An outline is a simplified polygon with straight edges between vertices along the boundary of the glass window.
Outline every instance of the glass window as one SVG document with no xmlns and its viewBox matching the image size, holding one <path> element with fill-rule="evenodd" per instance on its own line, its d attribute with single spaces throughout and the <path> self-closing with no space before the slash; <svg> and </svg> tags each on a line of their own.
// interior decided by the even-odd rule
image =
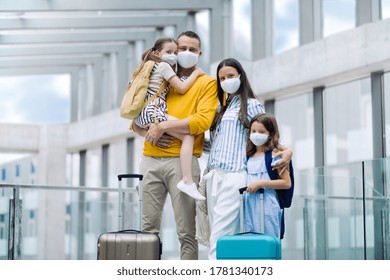
<svg viewBox="0 0 390 280">
<path fill-rule="evenodd" d="M 384 19 L 389 18 L 390 16 L 390 0 L 382 0 L 381 5 L 381 18 Z"/>
<path fill-rule="evenodd" d="M 60 123 L 69 122 L 70 114 L 70 74 L 62 75 L 42 75 L 14 77 L 0 77 L 0 98 L 3 102 L 0 102 L 0 122 L 35 124 Z"/>
<path fill-rule="evenodd" d="M 251 7 L 250 0 L 233 0 L 232 4 L 233 27 L 232 25 L 234 31 L 232 39 L 234 43 L 234 47 L 233 52 L 235 58 L 239 60 L 250 60 L 252 48 L 251 47 Z"/>
<path fill-rule="evenodd" d="M 324 113 L 325 157 L 325 165 L 330 165 L 339 164 L 371 159 L 373 155 L 372 142 L 372 126 L 371 93 L 371 78 L 363 79 L 328 88 L 324 90 Z"/>
<path fill-rule="evenodd" d="M 294 152 L 294 169 L 305 169 L 314 167 L 314 128 L 313 105 L 313 98 L 311 92 L 297 96 L 280 100 L 276 100 L 275 105 L 275 116 L 277 120 L 281 136 L 281 142 L 286 145 L 292 148 Z"/>
<path fill-rule="evenodd" d="M 15 176 L 18 177 L 20 176 L 20 165 L 17 164 L 15 167 Z"/>
<path fill-rule="evenodd" d="M 390 72 L 384 74 L 384 100 L 385 108 L 384 106 L 385 116 L 385 125 L 386 145 L 386 156 L 389 157 L 390 155 Z"/>
<path fill-rule="evenodd" d="M 6 179 L 6 168 L 2 168 L 2 181 L 5 181 Z"/>
<path fill-rule="evenodd" d="M 197 33 L 200 37 L 202 41 L 202 45 L 201 48 L 202 54 L 200 57 L 200 67 L 204 68 L 205 67 L 210 63 L 210 56 L 211 52 L 210 47 L 210 19 L 210 11 L 206 10 L 204 11 L 200 11 L 195 14 L 196 30 Z"/>
<path fill-rule="evenodd" d="M 299 45 L 299 17 L 298 0 L 276 0 L 278 1 L 273 1 L 274 5 L 274 52 L 279 53 Z"/>
<path fill-rule="evenodd" d="M 31 164 L 31 174 L 34 174 L 36 172 L 36 168 L 34 163 L 32 161 Z"/>
<path fill-rule="evenodd" d="M 355 27 L 355 0 L 323 0 L 323 31 L 324 37 L 346 30 L 351 29 Z"/>
</svg>

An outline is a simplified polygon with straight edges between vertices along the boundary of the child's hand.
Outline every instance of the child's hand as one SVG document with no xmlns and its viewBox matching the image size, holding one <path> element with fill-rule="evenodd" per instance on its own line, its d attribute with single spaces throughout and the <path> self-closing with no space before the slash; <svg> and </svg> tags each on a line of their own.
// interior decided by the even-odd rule
<svg viewBox="0 0 390 280">
<path fill-rule="evenodd" d="M 247 187 L 247 190 L 245 190 L 249 193 L 254 193 L 263 186 L 261 184 L 262 181 L 258 181 L 250 183 Z"/>
</svg>

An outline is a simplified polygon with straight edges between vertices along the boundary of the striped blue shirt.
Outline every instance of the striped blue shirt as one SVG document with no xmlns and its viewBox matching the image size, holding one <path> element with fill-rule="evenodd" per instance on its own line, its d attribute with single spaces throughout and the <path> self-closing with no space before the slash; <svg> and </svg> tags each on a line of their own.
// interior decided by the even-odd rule
<svg viewBox="0 0 390 280">
<path fill-rule="evenodd" d="M 248 130 L 241 123 L 238 118 L 240 107 L 240 100 L 237 94 L 232 100 L 223 116 L 219 125 L 217 126 L 212 144 L 208 161 L 208 166 L 209 170 L 214 169 L 220 169 L 226 171 L 233 172 L 245 170 L 247 161 L 246 154 L 246 139 Z M 260 113 L 264 113 L 264 106 L 256 99 L 248 99 L 248 124 L 255 115 Z"/>
</svg>

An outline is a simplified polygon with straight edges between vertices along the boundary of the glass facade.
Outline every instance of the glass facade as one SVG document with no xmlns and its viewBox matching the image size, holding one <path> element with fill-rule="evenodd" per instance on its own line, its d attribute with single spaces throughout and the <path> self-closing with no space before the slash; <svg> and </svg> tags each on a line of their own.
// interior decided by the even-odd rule
<svg viewBox="0 0 390 280">
<path fill-rule="evenodd" d="M 291 48 L 298 46 L 299 42 L 299 21 L 298 0 L 278 0 L 273 2 L 274 4 L 274 53 L 279 53 Z"/>
<path fill-rule="evenodd" d="M 381 17 L 382 19 L 386 19 L 390 17 L 390 0 L 381 0 Z"/>
<path fill-rule="evenodd" d="M 250 0 L 232 0 L 232 15 L 233 17 L 232 22 L 233 34 L 232 32 L 233 47 L 234 47 L 233 51 L 234 57 L 240 60 L 249 61 L 251 58 L 252 47 L 251 46 L 251 9 Z"/>
<path fill-rule="evenodd" d="M 323 3 L 323 35 L 324 37 L 346 30 L 351 29 L 355 27 L 355 4 L 356 6 L 355 0 L 323 0 L 322 5 Z"/>
<path fill-rule="evenodd" d="M 311 93 L 306 93 L 294 97 L 277 100 L 275 102 L 275 115 L 277 119 L 281 136 L 282 143 L 292 148 L 294 152 L 294 168 L 298 170 L 301 169 L 314 168 L 314 130 L 313 107 L 313 98 Z"/>
<path fill-rule="evenodd" d="M 325 148 L 325 165 L 332 165 L 353 162 L 363 160 L 372 159 L 373 154 L 372 145 L 372 126 L 371 93 L 371 78 L 367 78 L 358 80 L 335 86 L 329 87 L 324 90 L 324 118 L 325 122 L 324 126 Z"/>
<path fill-rule="evenodd" d="M 385 146 L 386 148 L 386 156 L 389 157 L 390 155 L 390 72 L 388 72 L 384 74 L 384 107 L 385 117 L 384 115 L 385 121 L 386 144 Z"/>
<path fill-rule="evenodd" d="M 7 123 L 41 124 L 66 123 L 70 121 L 70 74 L 62 75 L 43 75 L 16 77 L 0 77 L 0 99 L 6 102 L 0 102 L 0 122 Z M 13 99 L 9 96 L 15 96 Z M 22 110 L 17 108 L 25 108 Z M 16 91 L 19 94 L 15 95 Z"/>
</svg>

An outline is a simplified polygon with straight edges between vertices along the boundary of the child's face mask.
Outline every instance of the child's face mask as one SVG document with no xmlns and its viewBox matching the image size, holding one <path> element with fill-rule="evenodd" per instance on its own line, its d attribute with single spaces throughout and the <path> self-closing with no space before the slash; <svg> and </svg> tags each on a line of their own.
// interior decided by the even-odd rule
<svg viewBox="0 0 390 280">
<path fill-rule="evenodd" d="M 268 141 L 269 136 L 267 134 L 257 133 L 251 133 L 250 135 L 250 139 L 254 145 L 258 146 L 262 146 L 263 145 Z"/>
</svg>

